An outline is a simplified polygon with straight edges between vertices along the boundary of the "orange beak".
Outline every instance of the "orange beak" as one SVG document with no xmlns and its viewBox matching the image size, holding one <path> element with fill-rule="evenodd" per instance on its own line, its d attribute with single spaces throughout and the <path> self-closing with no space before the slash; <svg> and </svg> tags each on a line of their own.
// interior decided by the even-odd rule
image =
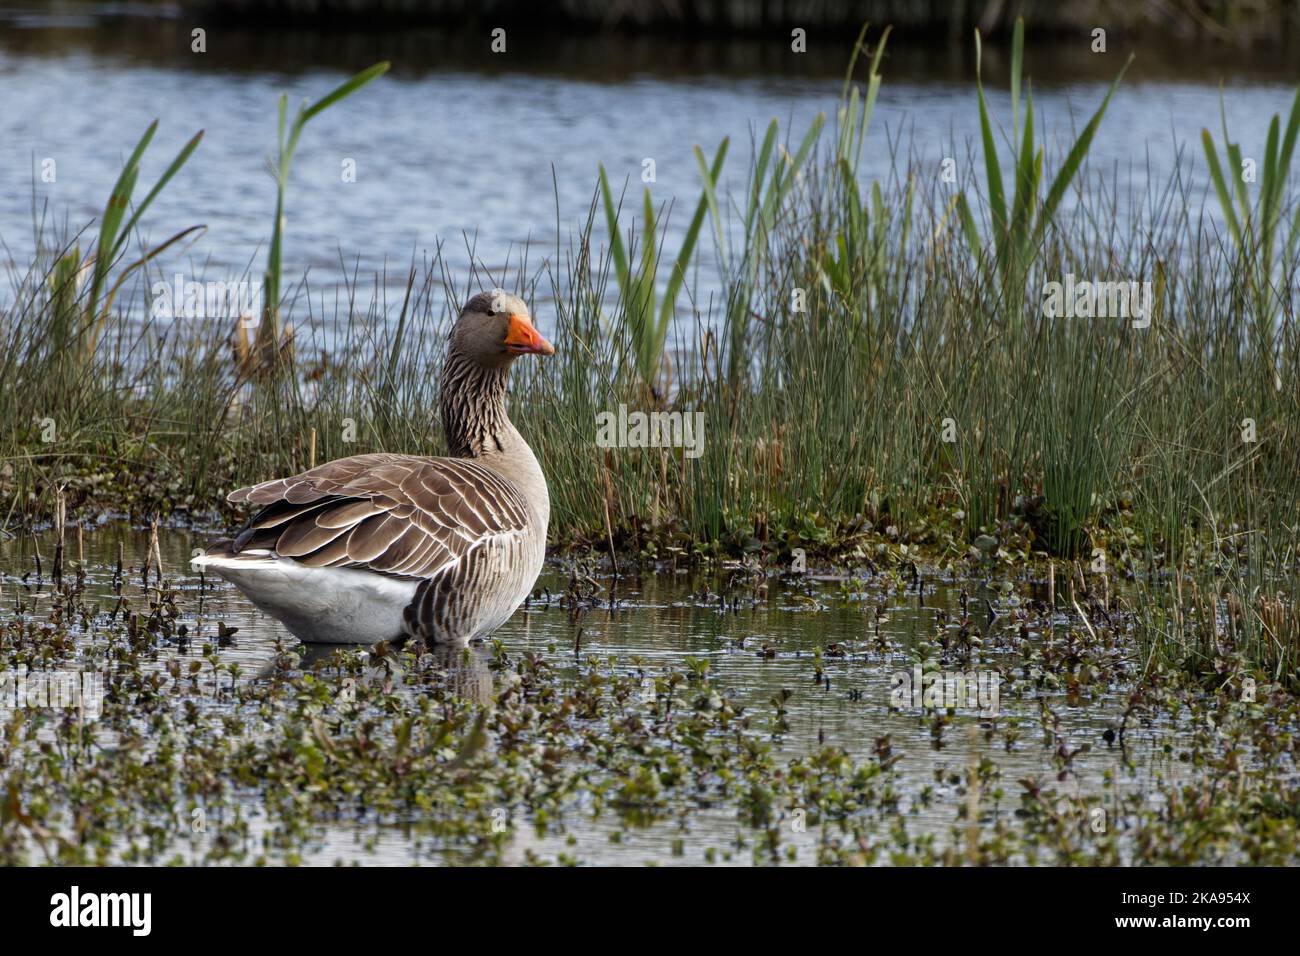
<svg viewBox="0 0 1300 956">
<path fill-rule="evenodd" d="M 510 314 L 509 328 L 504 343 L 509 351 L 520 354 L 532 354 L 553 355 L 555 350 L 551 344 L 536 331 L 526 314 Z"/>
</svg>

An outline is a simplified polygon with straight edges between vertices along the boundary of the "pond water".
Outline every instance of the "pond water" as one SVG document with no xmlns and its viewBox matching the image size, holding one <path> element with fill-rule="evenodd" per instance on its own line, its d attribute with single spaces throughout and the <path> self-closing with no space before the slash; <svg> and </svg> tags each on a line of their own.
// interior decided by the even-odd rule
<svg viewBox="0 0 1300 956">
<path fill-rule="evenodd" d="M 910 831 L 945 838 L 964 825 L 953 813 L 961 777 L 974 761 L 986 758 L 996 765 L 1006 795 L 998 802 L 985 798 L 982 827 L 1014 814 L 1019 779 L 1040 778 L 1101 807 L 1103 774 L 1113 774 L 1120 792 L 1147 793 L 1159 781 L 1181 780 L 1178 753 L 1190 729 L 1158 721 L 1128 726 L 1127 758 L 1102 735 L 1119 725 L 1126 703 L 1118 685 L 1086 687 L 1076 695 L 1050 685 L 1028 693 L 1022 683 L 1002 688 L 996 720 L 959 706 L 951 724 L 936 738 L 932 715 L 891 699 L 897 674 L 910 672 L 925 645 L 933 652 L 936 634 L 953 633 L 964 601 L 984 643 L 971 662 L 945 664 L 966 671 L 1010 664 L 1022 644 L 1015 611 L 1036 592 L 1027 581 L 1009 586 L 923 578 L 921 588 L 889 586 L 873 575 L 767 578 L 764 587 L 730 588 L 731 599 L 719 600 L 720 577 L 672 572 L 618 581 L 605 577 L 599 601 L 577 617 L 548 597 L 566 590 L 566 571 L 550 564 L 538 583 L 543 595 L 494 634 L 511 658 L 534 651 L 568 680 L 586 656 L 617 659 L 619 667 L 655 674 L 707 660 L 712 687 L 749 711 L 760 736 L 774 712 L 773 700 L 788 690 L 784 732 L 770 739 L 781 755 L 803 755 L 826 743 L 866 758 L 885 735 L 899 758 L 900 813 Z M 687 832 L 676 818 L 638 827 L 611 815 L 571 814 L 564 835 L 539 837 L 528 826 L 518 826 L 504 859 L 519 862 L 527 851 L 546 861 L 564 854 L 587 863 L 702 863 L 712 848 L 717 862 L 749 863 L 743 841 L 754 833 L 738 823 L 734 807 L 690 812 Z M 219 622 L 239 629 L 232 644 L 215 650 L 222 662 L 237 661 L 249 680 L 270 667 L 282 645 L 301 647 L 278 623 L 259 612 L 227 583 L 201 580 L 186 566 L 187 557 L 210 536 L 185 530 L 163 530 L 159 546 L 167 578 L 180 590 L 179 608 L 193 638 L 187 648 L 158 644 L 157 667 L 202 660 L 201 645 L 212 642 Z M 441 862 L 456 856 L 430 852 L 407 827 L 340 821 L 319 824 L 305 859 L 309 863 L 362 862 L 388 864 Z M 147 550 L 148 532 L 111 522 L 83 536 L 89 591 L 106 611 L 113 602 L 110 582 L 120 549 L 126 557 L 126 592 L 140 594 L 140 560 Z M 35 617 L 51 599 L 48 581 L 36 583 L 32 539 L 0 541 L 1 614 L 10 615 L 20 597 Z M 487 668 L 488 648 L 476 645 L 466 660 L 449 655 L 461 693 L 486 701 L 501 678 Z M 1051 755 L 1063 741 L 1071 749 L 1089 745 L 1072 763 L 1069 781 L 1057 784 Z M 813 862 L 817 827 L 793 839 L 801 862 Z M 1055 736 L 1045 733 L 1039 719 L 1044 701 L 1060 718 Z M 242 812 L 256 831 L 263 811 L 252 798 Z M 302 667 L 333 654 L 335 649 L 306 649 Z M 54 544 L 46 534 L 39 539 L 47 577 Z M 1014 747 L 1005 747 L 1007 727 L 1019 727 Z M 1040 645 L 1054 637 L 1033 631 L 1026 639 Z"/>
<path fill-rule="evenodd" d="M 155 242 L 198 222 L 208 227 L 201 240 L 157 262 L 157 274 L 222 279 L 261 274 L 276 193 L 266 167 L 275 139 L 275 104 L 281 91 L 296 102 L 323 94 L 355 70 L 386 57 L 394 61 L 390 76 L 311 121 L 292 171 L 287 218 L 286 276 L 292 280 L 311 272 L 313 289 L 333 304 L 344 262 L 365 280 L 387 268 L 388 306 L 399 306 L 406 266 L 444 242 L 448 263 L 461 270 L 472 257 L 503 282 L 502 267 L 526 249 L 531 272 L 579 229 L 592 200 L 599 162 L 639 194 L 643 159 L 655 160 L 654 200 L 678 205 L 669 229 L 672 250 L 700 191 L 693 146 L 711 152 L 725 135 L 733 139 L 724 181 L 733 193 L 743 188 L 752 136 L 775 117 L 798 138 L 817 112 L 833 114 L 852 37 L 814 35 L 807 55 L 790 54 L 787 38 L 725 42 L 515 37 L 504 55 L 487 53 L 487 39 L 427 31 L 345 35 L 212 28 L 206 53 L 191 53 L 189 22 L 126 15 L 0 11 L 0 177 L 0 238 L 20 270 L 31 259 L 33 214 L 76 231 L 99 215 L 124 158 L 152 118 L 162 119 L 141 180 L 151 183 L 191 134 L 207 130 L 199 151 L 148 213 L 146 227 Z M 1220 82 L 1233 134 L 1248 157 L 1259 155 L 1270 114 L 1289 108 L 1300 62 L 1219 47 L 1210 52 L 1112 41 L 1107 54 L 1091 54 L 1084 37 L 1077 43 L 1029 44 L 1026 67 L 1049 150 L 1058 150 L 1085 121 L 1130 51 L 1138 56 L 1092 148 L 1091 171 L 1118 184 L 1121 216 L 1169 180 L 1181 150 L 1198 202 L 1203 196 L 1200 127 L 1218 127 Z M 866 180 L 902 175 L 908 164 L 937 175 L 942 158 L 957 157 L 960 176 L 981 175 L 970 45 L 934 49 L 894 35 L 864 163 Z M 984 54 L 992 107 L 1003 128 L 1009 127 L 1004 50 L 992 42 Z M 355 159 L 356 182 L 343 182 L 342 165 Z M 55 161 L 53 183 L 40 176 L 45 160 Z"/>
</svg>

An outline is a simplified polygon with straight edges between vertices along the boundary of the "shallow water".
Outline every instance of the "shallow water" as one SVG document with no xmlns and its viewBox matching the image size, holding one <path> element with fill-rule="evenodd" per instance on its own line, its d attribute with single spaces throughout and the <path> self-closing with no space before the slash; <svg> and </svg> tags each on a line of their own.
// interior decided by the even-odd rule
<svg viewBox="0 0 1300 956">
<path fill-rule="evenodd" d="M 725 135 L 733 139 L 725 178 L 729 189 L 742 192 L 752 134 L 775 116 L 797 138 L 819 110 L 832 117 L 852 37 L 817 37 L 808 55 L 795 57 L 784 42 L 694 43 L 676 39 L 516 38 L 509 54 L 493 58 L 475 38 L 421 30 L 348 36 L 213 29 L 207 54 L 190 53 L 187 22 L 41 12 L 0 15 L 0 173 L 11 187 L 0 193 L 0 237 L 20 268 L 30 259 L 33 207 L 75 230 L 99 215 L 126 154 L 153 117 L 163 120 L 141 179 L 151 183 L 193 131 L 207 130 L 200 150 L 145 217 L 154 242 L 199 222 L 208 233 L 186 250 L 159 260 L 157 275 L 218 280 L 261 273 L 276 192 L 265 166 L 275 140 L 275 103 L 283 90 L 292 102 L 321 95 L 354 70 L 385 57 L 394 60 L 391 75 L 310 122 L 293 168 L 287 215 L 286 277 L 291 281 L 311 271 L 312 289 L 332 303 L 341 281 L 340 257 L 363 277 L 363 311 L 371 275 L 388 267 L 388 306 L 398 307 L 407 264 L 444 242 L 447 259 L 458 270 L 472 257 L 509 285 L 500 268 L 527 247 L 530 272 L 581 228 L 602 162 L 616 187 L 629 177 L 638 204 L 643 159 L 655 159 L 654 201 L 679 204 L 669 226 L 671 251 L 700 193 L 694 145 L 710 153 Z M 1204 180 L 1198 136 L 1202 125 L 1217 128 L 1222 80 L 1232 132 L 1247 157 L 1259 155 L 1271 113 L 1288 109 L 1300 68 L 1296 61 L 1217 47 L 1214 52 L 1129 45 L 1117 37 L 1106 55 L 1089 54 L 1085 44 L 1030 44 L 1026 67 L 1050 152 L 1081 127 L 1130 51 L 1138 56 L 1091 150 L 1092 173 L 1116 178 L 1121 218 L 1168 180 L 1182 147 L 1198 204 Z M 968 45 L 933 49 L 894 35 L 882 71 L 885 77 L 863 163 L 863 179 L 891 179 L 913 162 L 922 175 L 954 155 L 960 177 L 981 176 L 972 66 Z M 992 110 L 1009 127 L 1003 52 L 991 43 L 984 54 Z M 44 182 L 38 172 L 47 158 L 56 161 L 57 181 Z M 342 183 L 341 165 L 356 160 L 357 182 Z"/>
<path fill-rule="evenodd" d="M 716 597 L 723 584 L 717 577 L 668 573 L 617 582 L 605 577 L 601 602 L 576 618 L 548 597 L 565 591 L 565 570 L 550 565 L 539 582 L 541 598 L 517 613 L 496 635 L 512 658 L 532 650 L 569 678 L 580 656 L 616 657 L 620 667 L 654 674 L 687 668 L 688 657 L 708 661 L 714 686 L 749 712 L 760 731 L 770 723 L 775 695 L 789 690 L 785 730 L 773 742 L 783 754 L 802 755 L 825 742 L 868 757 L 878 738 L 888 735 L 899 761 L 900 805 L 909 832 L 946 837 L 964 824 L 953 816 L 959 779 L 975 759 L 988 758 L 1000 769 L 1003 799 L 983 804 L 981 827 L 1014 813 L 1020 778 L 1039 778 L 1101 804 L 1101 775 L 1111 771 L 1124 791 L 1146 792 L 1157 777 L 1178 779 L 1178 750 L 1190 728 L 1165 724 L 1129 726 L 1127 762 L 1101 736 L 1120 722 L 1125 702 L 1119 693 L 1084 689 L 1077 699 L 1047 688 L 1041 695 L 1060 717 L 1060 733 L 1072 749 L 1088 743 L 1092 749 L 1075 759 L 1071 780 L 1057 785 L 1051 758 L 1055 745 L 1039 726 L 1039 701 L 1018 691 L 1000 696 L 996 722 L 962 707 L 936 743 L 929 715 L 890 706 L 894 675 L 912 670 L 920 645 L 932 645 L 941 608 L 955 621 L 966 589 L 971 620 L 982 623 L 985 661 L 1009 661 L 1016 643 L 1015 596 L 974 581 L 923 580 L 922 596 L 913 589 L 886 590 L 868 575 L 837 579 L 768 579 L 765 590 L 733 588 L 734 602 Z M 642 826 L 611 816 L 570 815 L 564 836 L 540 838 L 520 820 L 505 860 L 521 861 L 526 851 L 548 861 L 563 854 L 588 863 L 702 863 L 713 848 L 716 862 L 748 863 L 754 834 L 726 807 L 690 813 L 686 827 L 674 819 Z M 298 645 L 278 623 L 256 610 L 225 582 L 200 582 L 184 562 L 209 534 L 170 529 L 159 534 L 166 577 L 183 593 L 178 603 L 192 639 L 187 649 L 159 645 L 156 666 L 202 659 L 202 646 L 213 640 L 218 621 L 238 629 L 233 645 L 215 650 L 221 661 L 237 661 L 246 675 L 255 676 L 275 659 L 279 645 Z M 428 849 L 411 827 L 338 822 L 319 825 L 306 862 L 428 863 L 459 859 L 454 853 Z M 126 558 L 127 592 L 140 593 L 139 563 L 149 540 L 145 530 L 112 523 L 83 536 L 90 593 L 102 595 L 106 611 L 119 544 Z M 49 601 L 48 582 L 37 584 L 31 539 L 0 542 L 3 613 L 12 613 L 14 596 Z M 452 657 L 461 693 L 486 701 L 494 684 L 485 646 L 475 646 L 466 665 Z M 818 834 L 814 826 L 791 840 L 799 849 L 797 862 L 812 862 Z M 846 656 L 823 659 L 824 680 L 815 679 L 815 651 L 840 645 Z M 1020 726 L 1020 739 L 1008 753 L 1001 733 L 985 737 L 984 729 Z M 241 808 L 255 830 L 269 825 L 252 799 Z M 48 534 L 40 539 L 46 576 L 54 548 Z M 333 654 L 333 649 L 309 649 L 304 663 Z M 79 547 L 74 536 L 68 554 L 75 559 Z M 979 662 L 946 667 L 978 670 Z M 877 628 L 876 608 L 887 608 Z M 998 613 L 989 623 L 988 604 Z"/>
</svg>

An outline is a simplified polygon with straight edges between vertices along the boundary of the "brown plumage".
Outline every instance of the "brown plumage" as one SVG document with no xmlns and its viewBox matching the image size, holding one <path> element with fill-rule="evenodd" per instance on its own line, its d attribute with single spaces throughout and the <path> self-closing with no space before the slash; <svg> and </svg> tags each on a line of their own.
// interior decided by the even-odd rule
<svg viewBox="0 0 1300 956">
<path fill-rule="evenodd" d="M 218 541 L 194 564 L 211 567 L 305 640 L 336 642 L 380 640 L 406 634 L 432 641 L 463 640 L 486 633 L 503 622 L 528 593 L 543 560 L 550 499 L 537 460 L 505 414 L 505 389 L 509 365 L 519 353 L 550 354 L 554 349 L 533 329 L 522 301 L 498 290 L 471 298 L 453 330 L 440 390 L 440 407 L 447 443 L 456 457 L 440 458 L 384 453 L 337 459 L 295 476 L 268 481 L 232 492 L 228 500 L 263 506 L 233 540 Z"/>
<path fill-rule="evenodd" d="M 231 501 L 265 505 L 235 538 L 233 550 L 268 549 L 312 567 L 349 567 L 418 578 L 430 576 L 471 550 L 484 536 L 525 531 L 528 521 L 528 507 L 519 490 L 497 473 L 473 461 L 390 454 L 368 454 L 332 461 L 302 474 L 241 489 L 228 496 Z"/>
</svg>

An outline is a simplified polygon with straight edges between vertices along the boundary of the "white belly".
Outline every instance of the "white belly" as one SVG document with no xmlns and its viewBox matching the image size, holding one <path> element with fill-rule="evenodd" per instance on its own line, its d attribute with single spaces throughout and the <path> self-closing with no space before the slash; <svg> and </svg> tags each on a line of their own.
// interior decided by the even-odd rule
<svg viewBox="0 0 1300 956">
<path fill-rule="evenodd" d="M 351 568 L 310 568 L 291 559 L 201 556 L 191 562 L 231 582 L 260 609 L 283 623 L 295 637 L 307 643 L 362 644 L 391 640 L 402 635 L 403 611 L 413 598 L 418 582 Z"/>
</svg>

